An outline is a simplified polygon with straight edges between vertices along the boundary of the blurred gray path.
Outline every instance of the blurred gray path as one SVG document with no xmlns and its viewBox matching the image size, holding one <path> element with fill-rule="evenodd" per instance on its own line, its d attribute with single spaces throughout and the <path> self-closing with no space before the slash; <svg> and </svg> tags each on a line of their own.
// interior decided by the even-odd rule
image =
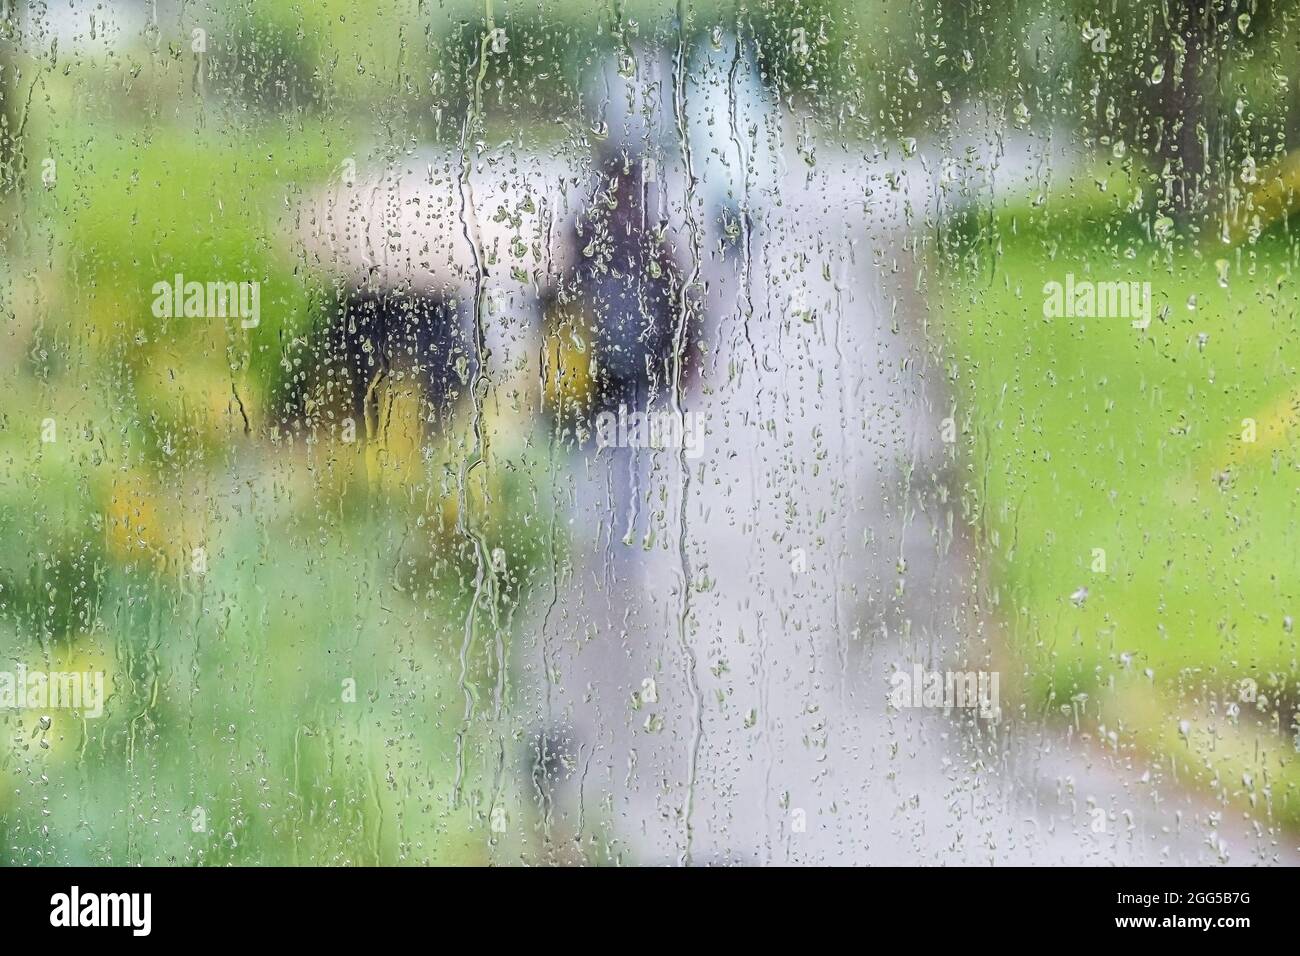
<svg viewBox="0 0 1300 956">
<path fill-rule="evenodd" d="M 685 467 L 674 452 L 605 451 L 572 459 L 573 572 L 546 620 L 546 657 L 554 679 L 540 721 L 554 765 L 545 786 L 546 835 L 557 842 L 613 838 L 610 855 L 625 862 L 927 864 L 1156 864 L 1294 862 L 1296 854 L 1233 812 L 1209 806 L 1166 780 L 1151 780 L 1149 761 L 1103 752 L 1011 714 L 995 726 L 966 715 L 888 707 L 889 674 L 918 660 L 928 668 L 996 669 L 995 646 L 976 645 L 966 600 L 971 585 L 951 501 L 943 502 L 939 428 L 944 398 L 930 390 L 943 373 L 927 359 L 912 239 L 939 205 L 990 185 L 993 170 L 1006 183 L 1042 181 L 1043 149 L 985 138 L 963 168 L 934 169 L 922 155 L 851 155 L 817 143 L 815 166 L 794 148 L 801 131 L 786 127 L 747 262 L 736 258 L 708 262 L 711 355 L 683 405 L 706 422 L 705 454 Z M 684 568 L 691 586 L 683 624 Z"/>
</svg>

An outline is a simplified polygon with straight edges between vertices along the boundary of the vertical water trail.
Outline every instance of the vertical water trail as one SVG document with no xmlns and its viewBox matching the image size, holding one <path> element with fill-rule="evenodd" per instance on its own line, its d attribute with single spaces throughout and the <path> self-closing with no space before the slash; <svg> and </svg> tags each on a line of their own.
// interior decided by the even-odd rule
<svg viewBox="0 0 1300 956">
<path fill-rule="evenodd" d="M 741 17 L 737 14 L 735 52 L 728 76 L 729 112 L 730 128 L 742 178 L 741 214 L 742 220 L 742 270 L 740 286 L 741 295 L 738 304 L 741 314 L 743 334 L 750 351 L 755 373 L 757 375 L 757 351 L 751 336 L 750 323 L 753 314 L 752 281 L 752 221 L 750 188 L 752 175 L 751 154 L 747 153 L 740 135 L 737 113 L 737 97 L 736 80 L 743 61 L 743 31 Z"/>
<path fill-rule="evenodd" d="M 683 435 L 687 433 L 682 400 L 682 381 L 687 328 L 691 319 L 691 291 L 700 280 L 701 230 L 695 214 L 695 175 L 686 119 L 686 12 L 684 0 L 677 0 L 678 39 L 674 59 L 673 97 L 675 118 L 684 167 L 685 185 L 684 213 L 689 237 L 690 272 L 681 285 L 677 325 L 674 331 L 670 394 L 672 410 Z M 677 634 L 683 657 L 692 711 L 692 733 L 689 746 L 687 783 L 683 814 L 685 837 L 680 863 L 688 866 L 691 862 L 693 831 L 692 817 L 702 734 L 702 710 L 695 655 L 687 634 L 692 580 L 687 544 L 687 507 L 690 485 L 690 474 L 684 441 L 678 449 L 678 464 L 680 479 L 678 513 L 678 552 L 681 580 L 677 619 Z"/>
<path fill-rule="evenodd" d="M 484 326 L 484 280 L 486 276 L 474 209 L 473 189 L 470 177 L 469 139 L 471 128 L 481 120 L 483 83 L 486 75 L 489 45 L 495 30 L 491 0 L 486 0 L 485 24 L 479 46 L 478 68 L 475 76 L 473 101 L 462 127 L 459 149 L 458 180 L 460 204 L 459 217 L 463 237 L 470 250 L 474 273 L 473 314 L 475 359 L 470 373 L 473 447 L 462 460 L 458 478 L 457 532 L 473 547 L 476 566 L 473 597 L 466 615 L 463 640 L 459 654 L 459 683 L 466 702 L 461 726 L 456 735 L 456 769 L 452 804 L 459 806 L 463 789 L 465 765 L 465 741 L 474 713 L 474 691 L 469 679 L 469 656 L 473 646 L 475 619 L 486 589 L 489 601 L 495 609 L 494 582 L 488 571 L 488 554 L 486 541 L 480 529 L 475 527 L 469 514 L 469 481 L 471 473 L 486 461 L 487 445 L 482 422 L 484 396 L 488 385 L 485 368 L 487 355 Z"/>
</svg>

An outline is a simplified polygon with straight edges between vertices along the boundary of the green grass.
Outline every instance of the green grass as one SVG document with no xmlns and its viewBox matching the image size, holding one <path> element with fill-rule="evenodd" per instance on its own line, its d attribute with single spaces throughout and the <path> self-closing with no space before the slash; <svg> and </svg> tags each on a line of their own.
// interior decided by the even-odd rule
<svg viewBox="0 0 1300 956">
<path fill-rule="evenodd" d="M 1253 245 L 1227 247 L 1205 238 L 1198 253 L 1180 238 L 1162 242 L 1130 211 L 1098 194 L 1097 200 L 1070 198 L 1007 210 L 988 220 L 960 222 L 949 237 L 942 324 L 949 360 L 959 368 L 954 390 L 965 501 L 988 581 L 992 610 L 1023 673 L 1022 704 L 1035 715 L 1084 693 L 1098 702 L 1097 719 L 1126 728 L 1138 745 L 1167 756 L 1187 747 L 1211 779 L 1226 768 L 1229 781 L 1262 761 L 1288 784 L 1274 808 L 1293 823 L 1300 821 L 1292 721 L 1297 639 L 1285 621 L 1300 616 L 1300 332 L 1297 326 L 1296 248 L 1285 228 L 1274 228 Z M 1044 318 L 1044 284 L 1069 273 L 1097 280 L 1150 281 L 1155 313 L 1147 331 L 1134 330 L 1125 318 Z M 1227 713 L 1246 677 L 1269 689 L 1262 704 L 1242 702 L 1240 719 Z M 1243 419 L 1255 420 L 1256 441 L 1243 441 Z M 1095 549 L 1105 550 L 1105 572 L 1094 570 Z M 1069 599 L 1082 586 L 1089 592 L 1081 607 Z"/>
</svg>

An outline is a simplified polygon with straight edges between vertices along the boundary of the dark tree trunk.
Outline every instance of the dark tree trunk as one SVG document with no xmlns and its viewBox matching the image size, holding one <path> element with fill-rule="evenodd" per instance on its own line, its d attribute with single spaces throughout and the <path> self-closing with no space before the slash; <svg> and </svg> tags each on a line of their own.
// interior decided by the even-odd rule
<svg viewBox="0 0 1300 956">
<path fill-rule="evenodd" d="M 1152 100 L 1151 129 L 1162 182 L 1160 200 L 1161 208 L 1181 224 L 1191 223 L 1203 215 L 1211 177 L 1217 173 L 1212 160 L 1216 140 L 1215 87 L 1218 62 L 1217 28 L 1224 14 L 1218 0 L 1206 4 L 1197 0 L 1176 0 L 1170 4 L 1166 38 L 1169 54 L 1165 59 L 1166 76 L 1151 86 Z"/>
</svg>

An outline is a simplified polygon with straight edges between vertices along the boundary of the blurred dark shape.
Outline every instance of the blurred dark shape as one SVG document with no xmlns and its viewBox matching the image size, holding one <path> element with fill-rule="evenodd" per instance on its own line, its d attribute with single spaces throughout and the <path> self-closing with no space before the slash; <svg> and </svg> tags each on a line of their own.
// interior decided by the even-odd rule
<svg viewBox="0 0 1300 956">
<path fill-rule="evenodd" d="M 1216 76 L 1219 70 L 1216 36 L 1220 26 L 1229 24 L 1229 8 L 1221 1 L 1202 4 L 1199 0 L 1177 0 L 1165 11 L 1164 22 L 1168 37 L 1161 37 L 1161 47 L 1182 49 L 1182 61 L 1175 77 L 1149 86 L 1152 118 L 1147 130 L 1156 154 L 1163 163 L 1168 199 L 1168 210 L 1179 222 L 1190 222 L 1202 212 L 1211 172 L 1208 161 L 1219 120 L 1211 104 Z"/>
<path fill-rule="evenodd" d="M 592 198 L 576 229 L 577 264 L 572 285 L 591 347 L 590 396 L 592 414 L 625 406 L 642 409 L 672 387 L 674 346 L 683 317 L 682 271 L 670 250 L 671 237 L 667 221 L 654 218 L 653 211 L 661 185 L 646 178 L 646 166 L 638 154 L 620 149 L 599 154 Z M 683 360 L 689 354 L 693 331 L 688 325 L 682 336 Z"/>
<path fill-rule="evenodd" d="M 300 365 L 303 371 L 291 381 L 284 408 L 289 419 L 301 417 L 306 425 L 316 416 L 312 413 L 328 409 L 337 416 L 377 424 L 381 392 L 398 381 L 414 381 L 435 420 L 446 418 L 462 392 L 473 364 L 464 315 L 439 295 L 412 289 L 354 287 L 343 290 L 329 308 L 322 309 Z"/>
</svg>

